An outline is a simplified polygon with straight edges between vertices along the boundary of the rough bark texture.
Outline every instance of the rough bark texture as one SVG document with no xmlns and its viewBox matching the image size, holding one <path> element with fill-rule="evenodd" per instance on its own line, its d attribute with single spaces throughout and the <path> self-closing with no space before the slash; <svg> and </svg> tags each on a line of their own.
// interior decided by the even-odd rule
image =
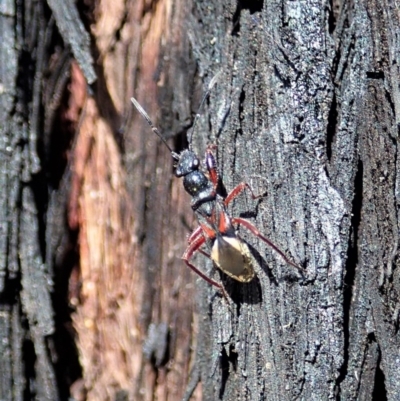
<svg viewBox="0 0 400 401">
<path fill-rule="evenodd" d="M 397 142 L 400 119 L 400 25 L 397 1 L 269 1 L 101 0 L 86 4 L 69 1 L 6 1 L 0 3 L 0 135 L 3 145 L 0 154 L 0 214 L 0 399 L 75 400 L 326 400 L 400 400 L 398 229 L 399 187 L 400 171 L 397 165 Z M 219 273 L 202 254 L 193 260 L 214 279 L 222 281 L 229 296 L 228 303 L 218 291 L 186 269 L 180 258 L 185 248 L 187 234 L 197 225 L 181 181 L 173 176 L 173 158 L 128 101 L 132 95 L 138 99 L 176 152 L 186 147 L 186 135 L 205 89 L 217 70 L 222 72 L 206 103 L 193 136 L 193 147 L 200 157 L 208 144 L 216 144 L 223 191 L 228 191 L 241 181 L 247 181 L 261 198 L 255 200 L 243 193 L 229 209 L 230 214 L 247 218 L 304 270 L 303 274 L 288 265 L 262 241 L 240 228 L 239 234 L 251 247 L 257 277 L 249 285 L 236 282 Z"/>
<path fill-rule="evenodd" d="M 54 118 L 54 111 L 60 103 L 61 92 L 68 76 L 63 67 L 68 66 L 69 52 L 55 51 L 60 38 L 55 31 L 54 21 L 48 18 L 49 10 L 43 2 L 26 2 L 2 1 L 0 7 L 0 77 L 1 87 L 0 104 L 1 122 L 0 135 L 2 145 L 0 155 L 1 192 L 0 269 L 0 400 L 21 400 L 26 399 L 57 400 L 61 389 L 69 383 L 59 379 L 64 369 L 58 363 L 62 358 L 56 350 L 57 336 L 55 332 L 58 322 L 53 303 L 57 297 L 52 298 L 52 292 L 57 286 L 55 280 L 55 243 L 47 236 L 50 218 L 48 211 L 52 210 L 52 201 L 49 195 L 58 174 L 57 169 L 52 170 L 51 140 L 51 123 Z M 74 357 L 72 351 L 69 356 L 72 365 Z M 57 168 L 65 164 L 65 160 L 57 164 Z M 68 343 L 63 344 L 65 350 L 69 348 Z M 62 140 L 56 146 L 62 148 Z M 74 374 L 68 378 L 75 380 Z M 60 317 L 63 310 L 59 307 Z"/>
</svg>

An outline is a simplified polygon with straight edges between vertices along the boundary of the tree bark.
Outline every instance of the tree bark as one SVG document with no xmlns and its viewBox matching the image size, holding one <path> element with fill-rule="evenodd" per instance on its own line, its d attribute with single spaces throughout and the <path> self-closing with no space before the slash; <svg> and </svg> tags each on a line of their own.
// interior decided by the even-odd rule
<svg viewBox="0 0 400 401">
<path fill-rule="evenodd" d="M 400 399 L 398 238 L 399 176 L 397 149 L 399 115 L 399 21 L 396 3 L 371 1 L 337 2 L 232 1 L 226 2 L 169 0 L 128 2 L 104 0 L 87 5 L 66 1 L 8 2 L 0 5 L 1 38 L 0 93 L 3 149 L 0 155 L 2 181 L 0 247 L 0 399 L 138 400 L 396 400 Z M 193 148 L 201 159 L 208 144 L 216 145 L 222 194 L 244 180 L 262 197 L 255 199 L 244 192 L 229 208 L 229 215 L 248 219 L 304 271 L 293 268 L 262 240 L 241 228 L 238 233 L 251 249 L 256 277 L 250 284 L 236 282 L 220 272 L 200 253 L 193 263 L 225 286 L 228 301 L 214 288 L 191 272 L 180 258 L 196 222 L 181 180 L 175 177 L 170 152 L 128 101 L 132 95 L 140 102 L 176 153 L 187 147 L 187 133 L 198 110 L 200 116 L 193 134 Z M 202 110 L 197 108 L 210 80 L 219 70 L 221 74 Z"/>
<path fill-rule="evenodd" d="M 56 111 L 61 110 L 62 95 L 68 79 L 71 62 L 70 50 L 63 47 L 55 25 L 59 20 L 53 17 L 45 2 L 23 2 L 5 1 L 0 4 L 0 43 L 1 123 L 0 133 L 2 144 L 0 155 L 2 192 L 1 198 L 0 263 L 0 348 L 0 398 L 6 400 L 36 399 L 41 400 L 55 400 L 66 397 L 70 384 L 80 376 L 76 348 L 70 336 L 66 336 L 62 324 L 68 321 L 65 293 L 67 275 L 60 268 L 67 250 L 68 236 L 63 216 L 66 204 L 62 200 L 63 189 L 59 187 L 61 174 L 66 165 L 65 151 L 69 145 L 68 129 L 54 126 L 57 119 Z M 89 38 L 79 18 L 70 23 L 70 35 L 80 29 L 80 38 L 88 42 Z M 86 59 L 88 73 L 94 72 L 89 51 L 82 44 L 76 47 Z M 78 15 L 75 6 L 69 4 L 71 15 Z"/>
<path fill-rule="evenodd" d="M 208 140 L 218 144 L 219 160 L 225 185 L 229 189 L 242 179 L 250 181 L 257 192 L 267 194 L 261 202 L 237 202 L 231 215 L 248 214 L 262 231 L 307 270 L 303 279 L 257 239 L 241 234 L 252 245 L 258 260 L 256 281 L 246 286 L 225 281 L 236 307 L 233 313 L 221 299 L 203 303 L 207 324 L 201 328 L 203 342 L 199 342 L 202 357 L 199 361 L 204 399 L 244 400 L 283 399 L 395 399 L 399 398 L 397 325 L 396 276 L 398 224 L 396 195 L 397 81 L 396 36 L 399 31 L 394 5 L 362 2 L 336 4 L 333 11 L 328 3 L 232 2 L 229 9 L 225 5 L 196 3 L 193 10 L 196 36 L 193 47 L 199 61 L 199 71 L 222 69 L 225 78 L 211 96 L 210 133 Z M 210 289 L 207 285 L 202 293 L 205 300 Z"/>
</svg>

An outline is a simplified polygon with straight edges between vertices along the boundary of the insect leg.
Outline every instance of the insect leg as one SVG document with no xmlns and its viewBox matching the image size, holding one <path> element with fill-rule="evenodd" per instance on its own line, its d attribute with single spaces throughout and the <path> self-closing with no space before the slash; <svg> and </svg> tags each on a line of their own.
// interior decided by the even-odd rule
<svg viewBox="0 0 400 401">
<path fill-rule="evenodd" d="M 232 218 L 232 222 L 235 224 L 242 225 L 255 235 L 266 243 L 273 249 L 284 259 L 286 263 L 300 270 L 304 270 L 304 269 L 296 264 L 289 260 L 285 254 L 274 244 L 268 239 L 262 235 L 259 231 L 253 224 L 246 220 L 241 218 Z"/>
<path fill-rule="evenodd" d="M 249 190 L 251 194 L 253 199 L 257 199 L 262 197 L 264 195 L 255 195 L 252 189 L 249 184 L 245 182 L 242 182 L 239 184 L 234 188 L 232 190 L 225 199 L 224 202 L 225 206 L 226 206 L 241 193 L 244 189 L 248 189 Z"/>
<path fill-rule="evenodd" d="M 200 247 L 204 244 L 206 240 L 204 236 L 200 236 L 190 244 L 185 251 L 182 257 L 188 267 L 190 267 L 193 271 L 210 284 L 216 287 L 221 290 L 225 298 L 227 298 L 225 291 L 222 285 L 213 280 L 208 277 L 196 267 L 190 263 L 190 259 L 196 251 L 199 251 Z"/>
<path fill-rule="evenodd" d="M 197 238 L 204 235 L 203 232 L 203 228 L 200 226 L 199 226 L 192 232 L 188 238 L 188 243 L 189 245 L 194 242 Z M 198 252 L 211 259 L 211 256 L 206 252 L 200 248 L 199 247 Z"/>
<path fill-rule="evenodd" d="M 203 235 L 203 230 L 201 226 L 198 226 L 190 235 L 188 238 L 188 243 L 189 245 L 194 241 L 200 236 Z"/>
<path fill-rule="evenodd" d="M 199 252 L 208 258 L 212 260 L 211 257 L 212 256 L 203 250 L 202 249 L 198 249 Z"/>
</svg>

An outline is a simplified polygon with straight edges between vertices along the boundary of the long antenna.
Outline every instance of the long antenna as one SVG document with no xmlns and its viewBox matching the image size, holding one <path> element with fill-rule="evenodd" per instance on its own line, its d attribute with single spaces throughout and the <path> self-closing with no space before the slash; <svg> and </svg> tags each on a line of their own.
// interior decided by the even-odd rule
<svg viewBox="0 0 400 401">
<path fill-rule="evenodd" d="M 190 151 L 192 147 L 192 138 L 195 126 L 200 116 L 200 111 L 205 101 L 208 97 L 213 87 L 217 81 L 222 71 L 220 69 L 211 80 L 205 93 L 202 99 L 193 123 L 192 129 L 191 130 L 189 135 L 188 133 L 188 147 Z"/>
<path fill-rule="evenodd" d="M 157 127 L 155 127 L 149 116 L 135 98 L 132 97 L 131 100 L 133 104 L 141 115 L 143 116 L 151 128 L 154 133 L 161 139 L 171 153 L 172 157 L 176 159 L 178 155 L 171 148 L 168 144 L 165 138 L 162 136 Z"/>
</svg>

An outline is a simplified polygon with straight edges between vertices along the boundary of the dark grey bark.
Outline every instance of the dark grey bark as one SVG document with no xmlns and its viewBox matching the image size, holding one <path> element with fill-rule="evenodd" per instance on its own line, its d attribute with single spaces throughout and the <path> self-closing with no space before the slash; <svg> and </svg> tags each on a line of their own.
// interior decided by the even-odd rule
<svg viewBox="0 0 400 401">
<path fill-rule="evenodd" d="M 69 49 L 64 47 L 55 27 L 50 11 L 44 1 L 25 2 L 3 1 L 0 6 L 0 80 L 1 84 L 0 103 L 0 136 L 2 145 L 0 155 L 1 194 L 0 209 L 1 216 L 0 247 L 0 400 L 32 399 L 53 401 L 68 395 L 68 381 L 74 380 L 79 372 L 71 373 L 71 366 L 78 366 L 73 344 L 63 341 L 60 348 L 60 336 L 66 330 L 56 330 L 56 325 L 65 323 L 66 301 L 65 282 L 60 286 L 55 273 L 65 253 L 67 229 L 64 219 L 66 197 L 62 203 L 55 191 L 59 184 L 61 174 L 66 162 L 61 156 L 69 144 L 63 135 L 68 132 L 57 126 L 59 137 L 53 137 L 55 112 L 60 106 L 62 94 L 68 79 L 71 58 Z M 94 80 L 94 70 L 90 67 L 91 58 L 88 47 L 81 49 L 81 58 L 86 58 L 86 66 L 91 73 L 90 80 Z M 69 34 L 77 33 L 75 28 L 81 23 L 76 21 L 69 29 Z M 71 1 L 69 9 L 76 12 Z M 64 359 L 63 352 L 69 355 Z"/>
<path fill-rule="evenodd" d="M 195 263 L 223 282 L 231 300 L 229 304 L 208 284 L 198 279 L 196 298 L 184 284 L 193 277 L 173 255 L 184 246 L 189 200 L 173 193 L 181 182 L 172 178 L 167 150 L 150 135 L 147 125 L 126 131 L 124 147 L 128 174 L 127 187 L 132 196 L 138 252 L 132 264 L 146 283 L 140 314 L 143 333 L 150 327 L 162 327 L 162 355 L 148 339 L 139 376 L 132 379 L 134 389 L 116 388 L 115 394 L 133 394 L 141 400 L 153 358 L 154 389 L 183 347 L 188 366 L 191 355 L 189 332 L 183 341 L 179 336 L 192 321 L 191 302 L 195 302 L 200 317 L 194 364 L 184 399 L 188 399 L 200 380 L 204 400 L 400 400 L 398 273 L 398 191 L 397 142 L 400 107 L 399 92 L 399 22 L 395 3 L 367 1 L 340 2 L 210 1 L 171 6 L 170 26 L 175 42 L 162 44 L 151 84 L 158 87 L 162 130 L 178 151 L 204 88 L 217 70 L 223 73 L 212 91 L 193 138 L 194 148 L 200 156 L 209 142 L 217 145 L 221 178 L 227 191 L 245 179 L 262 198 L 253 201 L 249 195 L 241 195 L 229 210 L 232 215 L 246 217 L 306 271 L 302 274 L 288 265 L 262 241 L 241 229 L 240 236 L 251 246 L 257 278 L 250 284 L 235 283 L 198 257 Z M 71 242 L 65 222 L 68 174 L 61 183 L 66 162 L 59 161 L 68 145 L 70 132 L 57 126 L 72 53 L 90 84 L 95 80 L 87 36 L 72 2 L 18 2 L 6 1 L 0 5 L 1 154 L 0 312 L 0 398 L 7 400 L 67 398 L 69 385 L 81 375 L 75 350 L 63 326 L 68 323 L 67 296 L 68 267 L 78 262 L 68 250 Z M 140 71 L 138 35 L 134 29 L 125 61 L 128 67 L 126 98 L 126 115 L 131 108 L 127 100 L 132 91 L 146 94 L 146 71 Z M 125 121 L 113 108 L 103 80 L 92 92 L 112 128 Z M 164 389 L 172 399 L 178 399 L 180 392 L 167 383 Z M 124 24 L 137 23 L 126 10 Z M 156 99 L 147 99 L 153 117 Z M 144 7 L 143 16 L 152 10 Z"/>
<path fill-rule="evenodd" d="M 222 278 L 234 302 L 233 310 L 206 284 L 202 283 L 202 315 L 207 318 L 201 330 L 197 362 L 205 400 L 256 400 L 399 399 L 398 274 L 398 181 L 397 154 L 399 23 L 394 4 L 356 1 L 332 4 L 328 2 L 250 2 L 194 2 L 190 37 L 200 73 L 210 76 L 217 70 L 223 70 L 223 78 L 210 97 L 210 107 L 196 136 L 196 149 L 204 149 L 206 140 L 218 144 L 218 157 L 225 186 L 228 190 L 243 179 L 250 182 L 257 193 L 267 193 L 261 202 L 239 200 L 232 209 L 232 215 L 248 215 L 266 235 L 306 270 L 304 279 L 261 241 L 240 230 L 242 237 L 254 248 L 257 278 L 252 284 L 244 285 Z"/>
</svg>

